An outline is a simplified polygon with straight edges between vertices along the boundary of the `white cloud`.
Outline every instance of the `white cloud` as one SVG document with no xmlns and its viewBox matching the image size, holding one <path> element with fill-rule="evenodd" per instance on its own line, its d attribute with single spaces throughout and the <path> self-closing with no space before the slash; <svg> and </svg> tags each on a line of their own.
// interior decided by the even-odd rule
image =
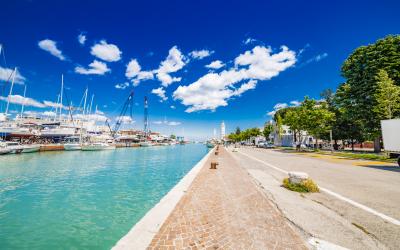
<svg viewBox="0 0 400 250">
<path fill-rule="evenodd" d="M 123 82 L 125 83 L 120 83 L 115 85 L 115 88 L 120 89 L 127 89 L 125 88 L 129 87 L 129 83 L 127 82 Z"/>
<path fill-rule="evenodd" d="M 170 74 L 178 71 L 183 68 L 186 64 L 186 58 L 177 47 L 176 45 L 169 50 L 169 54 L 165 60 L 161 62 L 160 67 L 154 72 L 158 73 L 156 75 L 158 79 L 162 84 L 165 88 L 169 85 L 174 82 L 178 82 L 182 79 L 179 77 L 171 77 Z"/>
<path fill-rule="evenodd" d="M 171 105 L 170 107 L 171 109 L 175 109 L 177 108 L 173 105 Z"/>
<path fill-rule="evenodd" d="M 153 79 L 154 77 L 154 73 L 151 71 L 141 71 L 141 67 L 137 60 L 135 59 L 131 59 L 131 60 L 128 64 L 126 69 L 125 76 L 133 82 L 134 86 L 137 86 L 141 81 L 146 80 Z"/>
<path fill-rule="evenodd" d="M 10 81 L 11 83 L 13 76 L 13 69 L 5 68 L 4 68 L 0 66 L 0 80 L 5 81 Z M 26 81 L 26 78 L 19 73 L 17 69 L 15 77 L 15 83 L 22 84 Z"/>
<path fill-rule="evenodd" d="M 213 54 L 214 52 L 215 51 L 203 50 L 199 50 L 197 51 L 193 51 L 189 53 L 190 56 L 195 59 L 199 59 L 199 60 L 209 56 Z"/>
<path fill-rule="evenodd" d="M 249 37 L 242 42 L 247 45 L 253 43 L 257 41 L 257 40 L 250 37 Z"/>
<path fill-rule="evenodd" d="M 79 43 L 82 45 L 84 45 L 87 39 L 85 34 L 81 33 L 82 34 L 79 34 L 77 38 Z"/>
<path fill-rule="evenodd" d="M 288 104 L 286 103 L 277 103 L 276 105 L 275 103 L 274 110 L 279 110 L 285 108 L 289 107 L 288 106 Z"/>
<path fill-rule="evenodd" d="M 122 123 L 129 124 L 134 123 L 134 120 L 129 116 L 121 116 L 116 118 L 117 119 L 121 119 Z"/>
<path fill-rule="evenodd" d="M 329 55 L 326 53 L 321 53 L 323 54 L 319 54 L 309 59 L 300 65 L 299 67 L 302 67 L 313 62 L 318 62 L 326 58 Z"/>
<path fill-rule="evenodd" d="M 93 62 L 89 64 L 89 68 L 85 68 L 80 66 L 75 67 L 75 72 L 81 74 L 89 75 L 90 74 L 104 75 L 106 73 L 111 71 L 107 66 L 107 64 L 96 60 L 93 61 Z"/>
<path fill-rule="evenodd" d="M 160 102 L 166 101 L 168 98 L 167 96 L 166 98 L 165 92 L 166 92 L 164 88 L 163 87 L 159 87 L 159 88 L 154 89 L 150 92 L 157 95 L 160 97 Z"/>
<path fill-rule="evenodd" d="M 91 54 L 105 61 L 109 62 L 113 62 L 118 61 L 121 59 L 121 55 L 122 53 L 117 46 L 113 44 L 109 44 L 104 40 L 103 40 L 96 44 L 91 48 Z"/>
<path fill-rule="evenodd" d="M 296 100 L 294 100 L 289 103 L 293 106 L 298 106 L 302 103 Z"/>
<path fill-rule="evenodd" d="M 160 125 L 165 124 L 163 125 L 173 126 L 177 126 L 182 124 L 181 122 L 173 121 L 169 121 L 165 120 L 163 121 L 157 120 L 159 121 L 154 121 L 153 124 Z"/>
<path fill-rule="evenodd" d="M 50 117 L 55 117 L 57 114 L 54 112 L 50 111 L 46 111 L 42 113 L 42 115 Z"/>
<path fill-rule="evenodd" d="M 69 106 L 61 105 L 60 103 L 56 103 L 54 102 L 45 100 L 44 102 L 43 100 L 43 103 L 46 107 L 59 108 L 61 107 L 66 110 L 69 110 Z"/>
<path fill-rule="evenodd" d="M 57 45 L 55 41 L 48 39 L 43 40 L 39 41 L 38 46 L 42 49 L 48 52 L 54 56 L 60 59 L 61 60 L 66 60 L 65 56 L 61 53 L 63 52 L 57 48 Z"/>
<path fill-rule="evenodd" d="M 267 115 L 272 116 L 274 116 L 277 111 L 281 109 L 283 109 L 288 107 L 290 106 L 286 103 L 278 103 L 276 104 L 275 104 L 272 111 L 267 112 Z M 291 101 L 290 100 L 291 107 L 295 107 L 300 105 L 301 103 L 299 101 L 295 100 Z"/>
<path fill-rule="evenodd" d="M 209 110 L 213 111 L 220 106 L 227 106 L 230 98 L 240 95 L 250 89 L 254 89 L 257 81 L 268 80 L 276 76 L 281 72 L 294 65 L 296 61 L 296 56 L 295 52 L 290 50 L 285 46 L 281 46 L 281 51 L 274 54 L 271 48 L 262 46 L 256 46 L 251 51 L 247 51 L 234 59 L 235 66 L 227 70 L 217 73 L 211 72 L 201 77 L 193 83 L 187 86 L 180 86 L 174 91 L 173 96 L 175 100 L 181 100 L 183 105 L 188 106 L 186 112 L 193 112 L 203 110 Z M 244 84 L 243 81 L 249 81 Z M 234 86 L 240 84 L 240 86 Z"/>
<path fill-rule="evenodd" d="M 42 108 L 46 106 L 42 103 L 31 98 L 25 97 L 18 95 L 9 95 L 10 103 L 27 106 L 37 107 L 38 108 Z M 8 97 L 0 96 L 0 100 L 7 102 L 8 101 Z"/>
<path fill-rule="evenodd" d="M 170 121 L 166 123 L 168 124 L 166 125 L 171 126 L 176 126 L 181 125 L 181 122 Z"/>
<path fill-rule="evenodd" d="M 207 68 L 214 69 L 218 69 L 224 67 L 225 65 L 222 61 L 218 60 L 216 60 L 207 65 L 204 66 Z"/>
<path fill-rule="evenodd" d="M 178 71 L 184 67 L 187 63 L 187 59 L 175 45 L 169 50 L 169 54 L 165 60 L 161 62 L 159 68 L 157 69 L 146 71 L 142 71 L 139 63 L 136 59 L 132 59 L 128 64 L 126 69 L 125 76 L 133 82 L 134 86 L 137 86 L 141 81 L 153 79 L 155 75 L 162 84 L 162 86 L 166 87 L 174 82 L 178 82 L 182 79 L 179 77 L 172 77 L 170 74 Z"/>
</svg>

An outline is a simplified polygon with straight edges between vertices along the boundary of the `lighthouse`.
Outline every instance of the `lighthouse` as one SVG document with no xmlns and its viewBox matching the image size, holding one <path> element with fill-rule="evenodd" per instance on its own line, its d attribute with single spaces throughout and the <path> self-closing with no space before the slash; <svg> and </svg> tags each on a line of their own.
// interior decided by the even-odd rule
<svg viewBox="0 0 400 250">
<path fill-rule="evenodd" d="M 225 124 L 223 120 L 220 126 L 220 134 L 221 138 L 219 139 L 224 140 L 225 138 Z"/>
</svg>

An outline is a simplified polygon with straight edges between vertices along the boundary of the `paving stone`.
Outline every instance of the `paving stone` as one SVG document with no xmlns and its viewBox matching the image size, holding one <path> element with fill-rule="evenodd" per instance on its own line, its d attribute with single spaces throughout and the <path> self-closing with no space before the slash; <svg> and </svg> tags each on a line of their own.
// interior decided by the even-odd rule
<svg viewBox="0 0 400 250">
<path fill-rule="evenodd" d="M 150 244 L 148 249 L 307 249 L 304 242 L 290 226 L 273 204 L 269 201 L 250 176 L 235 161 L 224 148 L 220 147 L 219 156 L 211 155 L 207 162 L 193 182 L 189 189 L 166 220 Z M 217 169 L 209 169 L 210 163 L 216 160 L 219 164 Z"/>
</svg>

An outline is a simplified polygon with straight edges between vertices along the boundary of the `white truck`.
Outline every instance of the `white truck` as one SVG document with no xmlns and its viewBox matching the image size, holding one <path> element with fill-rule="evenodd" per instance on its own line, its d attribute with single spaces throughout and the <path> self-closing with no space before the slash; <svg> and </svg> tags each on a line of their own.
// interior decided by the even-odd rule
<svg viewBox="0 0 400 250">
<path fill-rule="evenodd" d="M 389 120 L 382 120 L 381 123 L 383 142 L 385 151 L 389 153 L 391 157 L 397 157 L 398 159 L 398 164 L 400 167 L 400 119 L 393 119 Z"/>
</svg>

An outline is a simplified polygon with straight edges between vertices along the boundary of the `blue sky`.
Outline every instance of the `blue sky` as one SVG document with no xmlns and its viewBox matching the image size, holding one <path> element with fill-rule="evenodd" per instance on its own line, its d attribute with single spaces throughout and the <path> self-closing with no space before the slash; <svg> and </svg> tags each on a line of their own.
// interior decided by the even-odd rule
<svg viewBox="0 0 400 250">
<path fill-rule="evenodd" d="M 27 111 L 43 113 L 52 109 L 47 101 L 56 102 L 62 73 L 68 94 L 76 106 L 79 102 L 86 87 L 95 95 L 94 102 L 106 117 L 116 117 L 132 86 L 135 92 L 134 124 L 135 128 L 143 128 L 143 99 L 146 94 L 149 98 L 150 125 L 152 129 L 167 133 L 183 134 L 191 138 L 204 138 L 212 135 L 223 119 L 230 133 L 237 125 L 242 128 L 260 126 L 271 117 L 267 114 L 276 108 L 288 105 L 294 105 L 306 95 L 318 98 L 321 91 L 327 88 L 335 89 L 343 80 L 340 76 L 340 66 L 350 53 L 359 46 L 369 44 L 387 35 L 400 33 L 399 1 L 285 1 L 150 1 L 32 1 L 2 1 L 0 12 L 1 23 L 0 42 L 4 46 L 6 62 L 1 58 L 0 79 L 4 78 L 9 69 L 17 66 L 21 77 L 19 81 L 27 85 L 27 95 L 35 105 L 26 107 Z M 23 95 L 24 84 L 16 84 L 14 94 Z M 4 80 L 0 80 L 2 95 L 7 97 L 7 86 Z M 13 104 L 11 110 L 20 110 L 19 104 Z M 4 112 L 4 101 L 0 105 Z"/>
</svg>

